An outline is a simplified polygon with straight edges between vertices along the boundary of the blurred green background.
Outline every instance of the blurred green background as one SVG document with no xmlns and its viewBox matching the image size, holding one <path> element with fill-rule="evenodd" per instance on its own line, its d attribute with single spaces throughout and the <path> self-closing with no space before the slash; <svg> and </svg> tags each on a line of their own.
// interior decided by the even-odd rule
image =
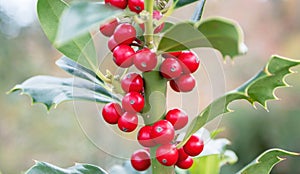
<svg viewBox="0 0 300 174">
<path fill-rule="evenodd" d="M 15 94 L 7 95 L 6 92 L 15 85 L 32 76 L 42 74 L 61 76 L 68 76 L 64 72 L 58 69 L 54 63 L 61 55 L 50 44 L 43 33 L 36 18 L 35 7 L 35 0 L 0 0 L 0 111 L 1 115 L 0 124 L 0 171 L 4 174 L 14 174 L 24 171 L 34 164 L 34 160 L 43 160 L 64 167 L 70 166 L 77 162 L 84 162 L 96 164 L 108 168 L 116 163 L 121 163 L 122 159 L 116 158 L 98 149 L 86 138 L 79 125 L 75 116 L 74 106 L 72 102 L 62 104 L 56 109 L 47 112 L 45 107 L 39 104 L 31 106 L 31 101 L 28 97 Z M 263 66 L 272 54 L 276 54 L 300 60 L 300 1 L 296 0 L 285 1 L 281 0 L 208 0 L 204 14 L 204 18 L 218 15 L 238 21 L 244 30 L 246 43 L 249 49 L 249 54 L 238 58 L 233 62 L 227 60 L 223 67 L 226 84 L 226 90 L 231 90 L 250 78 Z M 236 111 L 223 117 L 220 127 L 225 127 L 226 131 L 219 136 L 226 137 L 233 142 L 231 147 L 237 154 L 240 160 L 236 165 L 223 168 L 222 173 L 229 174 L 238 170 L 251 161 L 259 154 L 272 147 L 277 147 L 296 152 L 300 152 L 300 74 L 296 74 L 287 78 L 287 82 L 294 87 L 277 90 L 276 94 L 282 100 L 269 102 L 269 112 L 258 106 L 256 110 L 244 101 L 234 103 L 230 107 Z M 277 174 L 293 174 L 300 173 L 300 158 L 293 157 L 278 165 L 272 173 Z M 189 19 L 192 14 L 195 3 L 175 12 L 174 17 L 183 20 Z M 87 113 L 86 120 L 90 117 L 91 113 Z M 122 146 L 117 143 L 111 145 Z M 299 71 L 300 67 L 293 69 Z"/>
</svg>

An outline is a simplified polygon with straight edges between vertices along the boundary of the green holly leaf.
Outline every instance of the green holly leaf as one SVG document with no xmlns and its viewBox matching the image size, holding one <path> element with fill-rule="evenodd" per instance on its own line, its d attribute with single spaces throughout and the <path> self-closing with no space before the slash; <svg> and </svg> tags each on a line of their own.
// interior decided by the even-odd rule
<svg viewBox="0 0 300 174">
<path fill-rule="evenodd" d="M 265 152 L 258 157 L 252 162 L 240 171 L 235 174 L 269 174 L 274 166 L 280 162 L 286 159 L 282 158 L 282 156 L 296 156 L 300 155 L 299 153 L 295 153 L 287 151 L 280 149 L 270 149 Z"/>
<path fill-rule="evenodd" d="M 55 43 L 59 44 L 59 45 L 67 42 L 72 39 L 82 35 L 88 33 L 91 28 L 95 27 L 99 27 L 100 23 L 106 20 L 117 16 L 123 13 L 123 10 L 119 9 L 103 3 L 93 2 L 78 2 L 73 4 L 68 8 L 66 9 L 60 19 L 59 28 Z"/>
<path fill-rule="evenodd" d="M 206 1 L 207 0 L 201 0 L 196 7 L 196 8 L 192 17 L 192 21 L 197 22 L 198 20 L 199 22 L 202 17 L 203 12 Z"/>
<path fill-rule="evenodd" d="M 189 170 L 189 173 L 192 174 L 219 174 L 220 172 L 220 158 L 218 154 L 213 154 L 215 155 L 201 156 L 203 157 L 194 158 L 194 162 L 192 166 Z"/>
<path fill-rule="evenodd" d="M 199 23 L 188 22 L 180 23 L 176 24 L 163 34 L 158 46 L 158 51 L 163 52 L 172 52 L 202 47 L 210 47 L 219 50 L 224 57 L 229 56 L 232 58 L 236 56 L 241 55 L 246 53 L 247 49 L 243 41 L 243 33 L 240 26 L 236 23 L 228 19 L 217 17 L 219 18 L 212 18 Z"/>
<path fill-rule="evenodd" d="M 80 37 L 70 40 L 62 45 L 58 45 L 54 44 L 55 39 L 58 31 L 59 22 L 64 10 L 68 9 L 68 5 L 62 0 L 38 0 L 37 7 L 37 11 L 39 20 L 42 28 L 47 37 L 52 44 L 62 53 L 73 60 L 78 62 L 86 67 L 90 67 L 94 69 L 97 61 L 97 57 L 94 44 L 90 34 L 86 33 Z"/>
<path fill-rule="evenodd" d="M 118 99 L 105 85 L 96 75 L 94 72 L 78 64 L 72 60 L 64 57 L 57 61 L 57 65 L 74 76 L 74 78 L 61 78 L 49 76 L 36 76 L 28 79 L 21 84 L 17 85 L 8 92 L 21 91 L 21 94 L 25 94 L 31 97 L 33 103 L 42 103 L 46 106 L 48 110 L 53 106 L 56 107 L 60 103 L 65 101 L 82 100 L 103 103 L 107 103 L 111 102 L 120 101 Z"/>
<path fill-rule="evenodd" d="M 176 0 L 178 1 L 175 0 L 176 5 L 175 3 L 175 9 L 185 6 L 198 1 L 199 0 Z"/>
<path fill-rule="evenodd" d="M 36 162 L 36 164 L 27 171 L 26 170 L 25 174 L 108 174 L 108 173 L 99 167 L 89 164 L 75 164 L 75 166 L 65 169 L 58 167 L 48 163 L 42 162 Z"/>
<path fill-rule="evenodd" d="M 293 71 L 289 69 L 300 64 L 300 61 L 286 58 L 278 56 L 272 56 L 265 67 L 255 76 L 247 82 L 238 88 L 217 99 L 210 104 L 192 121 L 182 142 L 177 146 L 179 147 L 183 146 L 190 136 L 196 132 L 208 122 L 220 115 L 225 113 L 232 112 L 228 107 L 229 104 L 234 101 L 243 99 L 249 101 L 253 106 L 257 102 L 267 109 L 267 101 L 277 99 L 274 93 L 276 89 L 280 87 L 284 87 L 288 86 L 285 81 L 285 77 Z"/>
</svg>

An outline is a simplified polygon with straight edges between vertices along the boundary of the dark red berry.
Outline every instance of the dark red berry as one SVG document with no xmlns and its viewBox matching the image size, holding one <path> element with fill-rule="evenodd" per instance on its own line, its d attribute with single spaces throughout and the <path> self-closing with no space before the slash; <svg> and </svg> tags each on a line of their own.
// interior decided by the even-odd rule
<svg viewBox="0 0 300 174">
<path fill-rule="evenodd" d="M 156 159 L 163 165 L 167 166 L 171 166 L 175 165 L 178 159 L 178 152 L 175 145 L 170 144 L 166 144 L 157 148 L 156 153 Z"/>
<path fill-rule="evenodd" d="M 108 41 L 108 47 L 111 51 L 112 53 L 114 50 L 118 45 L 119 44 L 115 41 L 113 36 L 111 36 Z"/>
<path fill-rule="evenodd" d="M 200 154 L 203 150 L 204 146 L 204 143 L 198 136 L 192 135 L 183 147 L 183 148 L 186 153 L 187 154 L 191 156 L 196 156 Z"/>
<path fill-rule="evenodd" d="M 136 92 L 129 92 L 123 97 L 122 102 L 123 109 L 128 112 L 129 112 L 133 113 L 142 111 L 142 110 L 144 106 L 144 99 L 142 95 L 140 93 Z"/>
<path fill-rule="evenodd" d="M 198 69 L 200 62 L 199 57 L 198 59 L 197 55 L 190 51 L 183 51 L 178 58 L 182 64 L 183 72 L 186 73 L 192 73 L 196 71 Z"/>
<path fill-rule="evenodd" d="M 121 106 L 117 103 L 108 103 L 110 104 L 106 104 L 103 108 L 102 111 L 102 115 L 105 121 L 110 124 L 117 124 L 120 117 L 123 113 Z"/>
<path fill-rule="evenodd" d="M 100 31 L 103 35 L 108 37 L 112 36 L 115 30 L 115 29 L 118 25 L 119 24 L 117 19 L 115 18 L 110 21 L 101 25 L 100 27 Z"/>
<path fill-rule="evenodd" d="M 188 116 L 183 110 L 177 109 L 173 109 L 168 111 L 165 118 L 173 125 L 175 130 L 178 130 L 184 127 L 188 122 Z"/>
<path fill-rule="evenodd" d="M 149 49 L 148 48 L 144 48 L 144 49 L 137 51 L 135 55 L 133 57 L 134 64 L 136 67 L 138 69 L 143 72 L 145 72 L 153 70 L 156 66 L 157 62 L 157 58 L 156 54 Z"/>
<path fill-rule="evenodd" d="M 184 147 L 182 147 L 178 149 L 178 161 L 176 162 L 182 161 L 188 158 L 189 157 L 185 152 L 183 148 Z"/>
<path fill-rule="evenodd" d="M 193 164 L 193 157 L 192 159 L 189 155 L 185 160 L 181 161 L 177 161 L 176 166 L 182 169 L 189 169 Z"/>
<path fill-rule="evenodd" d="M 158 10 L 154 10 L 153 13 L 153 19 L 156 19 L 158 21 L 163 17 L 162 13 L 159 11 Z M 164 23 L 162 23 L 162 24 L 158 26 L 154 29 L 154 33 L 158 33 L 162 31 L 164 27 Z"/>
<path fill-rule="evenodd" d="M 156 143 L 152 140 L 151 136 L 152 126 L 147 125 L 143 127 L 139 130 L 138 134 L 137 139 L 140 144 L 145 147 L 152 147 L 156 145 Z"/>
<path fill-rule="evenodd" d="M 160 20 L 163 16 L 161 12 L 156 10 L 154 10 L 153 13 L 153 19 L 158 20 L 156 21 Z M 154 29 L 154 33 L 158 33 L 162 31 L 164 27 L 164 23 L 162 23 L 162 24 L 158 26 Z M 144 24 L 140 24 L 140 28 L 144 31 L 145 31 L 144 26 Z"/>
<path fill-rule="evenodd" d="M 106 5 L 107 4 L 111 4 L 110 5 L 121 9 L 125 9 L 127 6 L 127 0 L 105 0 Z"/>
<path fill-rule="evenodd" d="M 122 88 L 126 93 L 131 92 L 141 92 L 143 89 L 143 79 L 139 74 L 135 73 L 129 73 L 125 75 L 121 80 L 121 86 Z"/>
<path fill-rule="evenodd" d="M 174 128 L 170 122 L 166 120 L 160 120 L 153 124 L 152 128 L 151 137 L 155 143 L 156 142 L 158 144 L 167 144 L 171 142 L 174 138 L 175 134 L 175 132 Z"/>
<path fill-rule="evenodd" d="M 176 59 L 172 58 L 166 58 L 162 63 L 160 67 L 160 71 L 163 77 L 164 77 L 168 79 L 174 79 L 178 77 L 182 74 L 182 68 L 180 64 Z"/>
<path fill-rule="evenodd" d="M 131 132 L 135 130 L 138 124 L 138 117 L 136 113 L 132 113 L 126 112 L 119 118 L 118 123 L 118 125 L 119 129 L 123 131 L 124 132 Z"/>
<path fill-rule="evenodd" d="M 129 45 L 130 44 L 135 40 L 136 36 L 136 31 L 134 27 L 131 24 L 125 23 L 118 25 L 113 35 L 116 42 L 119 43 L 125 44 Z"/>
<path fill-rule="evenodd" d="M 128 0 L 128 8 L 132 11 L 138 13 L 139 13 L 144 10 L 144 0 Z"/>
<path fill-rule="evenodd" d="M 143 171 L 149 168 L 151 164 L 150 156 L 149 152 L 148 152 L 145 150 L 141 149 L 136 151 L 132 154 L 131 159 L 131 164 L 134 169 L 138 171 Z"/>
<path fill-rule="evenodd" d="M 116 64 L 117 65 L 121 67 L 126 68 L 130 67 L 133 63 L 133 56 L 135 52 L 134 51 L 130 46 L 126 45 L 119 45 L 114 49 L 113 54 L 114 59 L 113 59 Z"/>
<path fill-rule="evenodd" d="M 179 52 L 172 52 L 164 53 L 161 55 L 165 58 L 170 58 L 172 57 L 175 58 L 173 57 L 177 58 L 181 53 L 181 51 L 177 51 Z"/>
<path fill-rule="evenodd" d="M 173 90 L 177 92 L 188 92 L 193 90 L 196 84 L 196 82 L 194 78 L 191 74 L 184 74 L 182 75 L 178 78 L 174 80 L 172 80 L 170 81 L 170 85 Z"/>
</svg>

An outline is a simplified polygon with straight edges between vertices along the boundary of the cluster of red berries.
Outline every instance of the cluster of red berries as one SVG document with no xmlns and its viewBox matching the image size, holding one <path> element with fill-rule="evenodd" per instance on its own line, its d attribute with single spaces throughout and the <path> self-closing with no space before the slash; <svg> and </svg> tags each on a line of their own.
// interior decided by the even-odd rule
<svg viewBox="0 0 300 174">
<path fill-rule="evenodd" d="M 139 41 L 135 38 L 137 33 L 136 30 L 132 24 L 128 23 L 121 23 L 115 18 L 110 21 L 100 26 L 100 31 L 104 36 L 110 37 L 108 41 L 108 47 L 113 54 L 113 60 L 117 66 L 124 68 L 128 68 L 134 64 L 136 68 L 143 72 L 151 71 L 156 67 L 157 63 L 157 55 L 148 48 L 143 48 L 137 51 L 136 51 L 131 47 L 134 46 L 139 45 Z M 157 14 L 158 18 L 162 18 L 162 14 L 158 11 L 155 10 L 153 14 Z M 163 24 L 155 29 L 156 32 L 160 32 L 163 28 Z M 142 29 L 144 24 L 140 24 Z"/>
<path fill-rule="evenodd" d="M 149 72 L 156 68 L 159 69 L 161 75 L 170 81 L 170 85 L 172 89 L 178 92 L 187 92 L 192 90 L 195 86 L 195 79 L 191 74 L 195 72 L 198 68 L 200 63 L 197 55 L 190 51 L 185 51 L 166 53 L 161 56 L 164 58 L 162 62 L 157 68 L 158 60 L 156 53 L 149 49 L 144 47 L 138 39 L 136 30 L 131 23 L 122 23 L 116 17 L 110 21 L 100 26 L 100 32 L 105 36 L 110 37 L 108 41 L 108 47 L 111 51 L 113 55 L 113 60 L 117 66 L 124 68 L 128 68 L 134 65 L 139 70 L 143 72 Z M 134 168 L 139 171 L 146 170 L 151 164 L 150 153 L 146 148 L 155 147 L 156 151 L 155 157 L 162 165 L 169 166 L 177 166 L 183 169 L 187 169 L 191 167 L 193 163 L 193 156 L 197 156 L 202 152 L 204 145 L 203 141 L 195 135 L 191 136 L 185 145 L 177 150 L 175 136 L 175 131 L 183 128 L 188 122 L 188 115 L 183 111 L 179 109 L 172 109 L 167 112 L 163 120 L 159 120 L 152 125 L 146 125 L 140 128 L 137 138 L 138 142 L 146 149 L 139 150 L 133 153 L 131 159 L 131 163 Z M 122 104 L 114 103 L 110 103 L 105 105 L 102 110 L 102 115 L 105 121 L 110 124 L 117 124 L 121 131 L 128 132 L 134 131 L 138 125 L 138 113 L 142 111 L 144 106 L 144 82 L 142 76 L 136 73 L 127 73 L 121 80 L 121 86 L 124 92 L 126 93 L 122 99 Z M 144 9 L 144 4 L 143 0 L 105 0 L 105 3 L 123 9 L 127 7 L 132 11 L 139 13 Z M 155 10 L 153 13 L 153 19 L 158 20 L 162 18 L 162 14 Z M 158 26 L 154 26 L 154 33 L 158 33 L 162 31 L 164 24 Z M 144 30 L 144 24 L 139 24 L 140 28 Z M 133 48 L 137 46 L 137 50 Z"/>
<path fill-rule="evenodd" d="M 135 130 L 138 124 L 138 117 L 137 113 L 142 111 L 142 110 L 144 106 L 144 98 L 142 94 L 144 85 L 143 84 L 143 80 L 141 76 L 139 74 L 135 73 L 128 73 L 122 78 L 121 82 L 121 86 L 122 88 L 126 93 L 122 100 L 122 107 L 117 103 L 110 103 L 105 105 L 102 110 L 102 115 L 105 121 L 110 124 L 117 124 L 121 131 L 127 132 L 131 132 Z"/>
<path fill-rule="evenodd" d="M 144 0 L 105 0 L 105 4 L 109 4 L 110 5 L 121 9 L 125 9 L 128 6 L 129 9 L 134 12 L 139 13 L 144 10 Z"/>
<path fill-rule="evenodd" d="M 139 130 L 137 138 L 139 143 L 146 148 L 157 146 L 155 157 L 162 165 L 169 166 L 176 166 L 183 169 L 187 169 L 191 167 L 193 163 L 192 157 L 198 155 L 202 152 L 204 145 L 203 141 L 198 137 L 194 135 L 190 137 L 186 144 L 181 148 L 177 149 L 176 147 L 176 143 L 179 143 L 174 140 L 175 136 L 175 130 L 178 130 L 182 128 L 187 124 L 188 120 L 188 115 L 183 111 L 179 109 L 173 109 L 168 111 L 166 115 L 164 120 L 160 120 L 156 122 L 151 126 L 147 125 L 143 127 Z M 136 170 L 141 171 L 148 169 L 151 164 L 150 155 L 148 149 L 142 149 L 134 152 L 131 157 L 131 164 Z"/>
<path fill-rule="evenodd" d="M 181 51 L 179 52 L 174 52 L 163 54 L 164 59 L 165 58 L 160 67 L 160 71 L 163 77 L 164 77 L 169 80 L 170 80 L 170 85 L 173 90 L 177 92 L 187 92 L 192 91 L 196 84 L 196 81 L 192 75 L 198 68 L 200 64 L 200 61 L 196 54 L 195 54 L 191 51 Z"/>
</svg>

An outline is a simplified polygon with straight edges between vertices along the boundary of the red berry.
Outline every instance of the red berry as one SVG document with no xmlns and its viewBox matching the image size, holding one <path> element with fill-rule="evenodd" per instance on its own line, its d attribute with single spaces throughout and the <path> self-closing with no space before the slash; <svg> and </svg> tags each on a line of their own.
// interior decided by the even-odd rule
<svg viewBox="0 0 300 174">
<path fill-rule="evenodd" d="M 161 12 L 156 10 L 154 10 L 153 13 L 153 19 L 156 19 L 157 21 L 161 19 L 163 16 Z M 154 33 L 158 33 L 162 31 L 164 27 L 164 23 L 162 24 L 159 26 L 158 26 L 154 29 Z M 144 24 L 140 24 L 140 28 L 144 31 L 145 31 L 144 26 Z"/>
<path fill-rule="evenodd" d="M 156 143 L 152 140 L 151 136 L 152 126 L 147 125 L 143 127 L 139 130 L 138 134 L 137 139 L 140 144 L 145 147 L 152 147 L 156 145 Z"/>
<path fill-rule="evenodd" d="M 163 16 L 161 12 L 157 10 L 154 10 L 153 13 L 153 19 L 156 19 L 157 21 L 161 19 Z M 158 26 L 154 29 L 154 33 L 158 33 L 162 31 L 164 27 L 164 23 L 162 23 L 162 24 Z"/>
<path fill-rule="evenodd" d="M 136 68 L 143 72 L 145 72 L 153 70 L 156 66 L 157 62 L 157 58 L 156 54 L 149 49 L 148 48 L 144 48 L 144 49 L 137 51 L 135 55 L 133 57 L 133 61 Z"/>
<path fill-rule="evenodd" d="M 133 153 L 131 157 L 131 164 L 134 169 L 138 171 L 143 171 L 149 168 L 151 164 L 150 155 L 148 151 L 140 149 L 142 150 L 138 150 Z"/>
<path fill-rule="evenodd" d="M 115 41 L 113 36 L 111 36 L 108 41 L 108 47 L 111 51 L 112 53 L 114 50 L 118 45 L 119 44 Z"/>
<path fill-rule="evenodd" d="M 162 63 L 160 67 L 160 71 L 163 77 L 167 78 L 168 79 L 174 79 L 180 76 L 182 72 L 182 68 L 180 64 L 176 59 L 172 58 L 168 58 L 166 59 L 162 62 Z"/>
<path fill-rule="evenodd" d="M 120 117 L 123 113 L 121 106 L 117 103 L 108 103 L 110 104 L 106 104 L 103 108 L 102 111 L 102 115 L 105 121 L 110 124 L 117 124 Z"/>
<path fill-rule="evenodd" d="M 186 153 L 187 154 L 191 156 L 196 156 L 200 154 L 203 150 L 204 146 L 204 143 L 198 136 L 192 135 L 183 147 L 183 148 Z"/>
<path fill-rule="evenodd" d="M 125 23 L 118 25 L 113 35 L 116 42 L 119 43 L 125 44 L 129 45 L 130 44 L 135 40 L 136 36 L 136 31 L 134 27 L 131 24 Z"/>
<path fill-rule="evenodd" d="M 129 73 L 125 75 L 121 80 L 121 86 L 122 88 L 126 93 L 131 92 L 141 92 L 143 89 L 143 79 L 139 74 L 135 73 Z"/>
<path fill-rule="evenodd" d="M 176 162 L 182 161 L 188 158 L 189 157 L 184 151 L 183 147 L 182 147 L 178 149 L 178 161 Z"/>
<path fill-rule="evenodd" d="M 187 92 L 192 91 L 196 84 L 196 82 L 194 78 L 191 74 L 184 74 L 182 75 L 178 78 L 174 80 L 172 80 L 170 81 L 170 85 L 173 90 L 177 92 Z"/>
<path fill-rule="evenodd" d="M 166 144 L 157 148 L 156 153 L 156 159 L 163 165 L 167 166 L 171 166 L 175 164 L 177 164 L 176 163 L 178 159 L 178 152 L 175 145 L 170 144 Z"/>
<path fill-rule="evenodd" d="M 177 51 L 179 52 L 172 52 L 164 53 L 161 55 L 165 58 L 175 57 L 176 58 L 180 55 L 182 51 Z"/>
<path fill-rule="evenodd" d="M 167 144 L 171 142 L 174 138 L 175 134 L 175 132 L 174 128 L 170 122 L 166 120 L 160 120 L 153 124 L 151 135 L 152 140 L 158 144 Z"/>
<path fill-rule="evenodd" d="M 139 13 L 144 10 L 144 0 L 128 0 L 128 6 L 130 10 L 134 12 Z"/>
<path fill-rule="evenodd" d="M 118 123 L 118 125 L 119 129 L 123 131 L 124 132 L 131 132 L 135 130 L 138 124 L 138 117 L 136 113 L 132 113 L 126 112 L 119 118 Z"/>
<path fill-rule="evenodd" d="M 193 164 L 193 157 L 192 159 L 189 155 L 185 160 L 181 161 L 179 161 L 176 163 L 176 167 L 177 166 L 182 169 L 189 169 Z"/>
<path fill-rule="evenodd" d="M 113 35 L 115 29 L 118 25 L 118 21 L 115 17 L 114 19 L 106 23 L 101 25 L 100 28 L 100 32 L 105 36 L 109 37 Z"/>
<path fill-rule="evenodd" d="M 178 58 L 182 64 L 181 63 L 183 70 L 183 72 L 186 73 L 192 73 L 196 71 L 198 69 L 200 62 L 199 57 L 198 59 L 197 55 L 190 51 L 183 51 Z"/>
<path fill-rule="evenodd" d="M 113 54 L 114 59 L 113 59 L 116 64 L 121 67 L 126 68 L 130 67 L 133 63 L 133 56 L 135 52 L 134 51 L 130 46 L 126 45 L 119 45 L 114 49 Z"/>
<path fill-rule="evenodd" d="M 127 6 L 127 0 L 105 0 L 106 5 L 107 4 L 111 4 L 110 5 L 118 8 L 125 9 Z"/>
<path fill-rule="evenodd" d="M 184 127 L 188 122 L 188 116 L 183 110 L 177 109 L 173 109 L 168 111 L 165 118 L 173 125 L 175 130 L 178 130 Z"/>
<path fill-rule="evenodd" d="M 142 110 L 144 106 L 144 99 L 142 95 L 140 93 L 136 92 L 129 92 L 123 97 L 122 102 L 123 109 L 128 112 L 129 112 L 133 113 L 142 111 Z"/>
</svg>

